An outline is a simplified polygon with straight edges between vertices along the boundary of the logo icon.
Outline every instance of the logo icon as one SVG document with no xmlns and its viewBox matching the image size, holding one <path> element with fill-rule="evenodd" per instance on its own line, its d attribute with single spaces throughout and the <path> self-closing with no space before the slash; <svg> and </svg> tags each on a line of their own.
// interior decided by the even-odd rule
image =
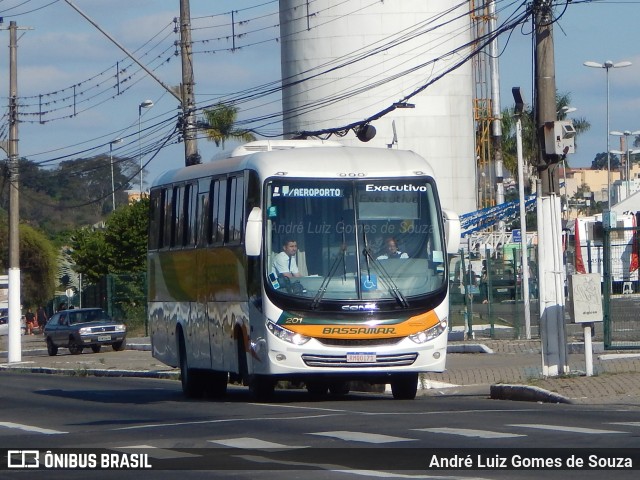
<svg viewBox="0 0 640 480">
<path fill-rule="evenodd" d="M 39 450 L 8 450 L 7 455 L 7 468 L 39 468 L 40 464 L 39 459 Z"/>
</svg>

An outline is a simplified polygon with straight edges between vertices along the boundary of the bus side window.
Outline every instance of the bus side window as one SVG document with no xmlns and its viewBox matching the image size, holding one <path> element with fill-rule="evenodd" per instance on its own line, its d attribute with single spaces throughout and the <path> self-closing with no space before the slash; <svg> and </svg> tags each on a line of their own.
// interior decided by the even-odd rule
<svg viewBox="0 0 640 480">
<path fill-rule="evenodd" d="M 150 218 L 148 247 L 151 251 L 162 247 L 163 229 L 163 219 L 164 195 L 165 189 L 158 189 L 156 190 L 152 190 L 150 196 Z"/>
<path fill-rule="evenodd" d="M 195 184 L 187 184 L 185 187 L 185 192 L 183 200 L 183 219 L 182 224 L 183 232 L 182 245 L 187 246 L 192 246 L 196 244 L 197 240 L 197 226 L 198 222 L 197 205 L 197 189 Z"/>
<path fill-rule="evenodd" d="M 229 215 L 228 220 L 228 235 L 225 239 L 225 243 L 240 243 L 242 238 L 244 203 L 244 178 L 239 176 L 237 177 L 230 177 L 228 181 L 229 190 L 228 194 L 229 206 L 228 211 Z"/>
<path fill-rule="evenodd" d="M 210 244 L 221 244 L 224 240 L 225 217 L 226 201 L 226 181 L 222 181 L 221 179 L 213 179 L 211 183 L 209 201 L 209 215 L 208 240 Z"/>
<path fill-rule="evenodd" d="M 173 247 L 180 247 L 184 245 L 185 221 L 185 204 L 186 200 L 185 195 L 185 186 L 176 186 L 174 189 L 174 227 L 171 245 Z"/>
<path fill-rule="evenodd" d="M 167 247 L 171 246 L 173 237 L 174 223 L 174 198 L 173 189 L 167 188 L 165 192 L 164 200 L 163 219 L 163 239 L 162 246 Z"/>
</svg>

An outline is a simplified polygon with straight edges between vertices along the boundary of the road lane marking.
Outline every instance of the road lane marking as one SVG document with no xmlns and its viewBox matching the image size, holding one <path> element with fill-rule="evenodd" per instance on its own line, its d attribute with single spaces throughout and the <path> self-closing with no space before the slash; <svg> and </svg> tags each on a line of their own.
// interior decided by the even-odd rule
<svg viewBox="0 0 640 480">
<path fill-rule="evenodd" d="M 587 428 L 579 427 L 573 427 L 557 425 L 549 425 L 527 424 L 508 424 L 507 426 L 545 430 L 590 434 L 617 434 L 626 433 L 628 432 L 610 430 L 596 429 Z"/>
<path fill-rule="evenodd" d="M 122 427 L 111 429 L 116 431 L 121 430 L 133 430 L 142 429 L 161 428 L 178 426 L 199 425 L 222 423 L 244 422 L 267 421 L 276 421 L 281 422 L 283 419 L 279 417 L 255 417 L 251 418 L 237 418 L 225 419 L 207 420 L 183 422 L 162 423 L 154 424 L 146 424 Z M 309 415 L 297 417 L 287 417 L 286 420 L 304 420 L 334 416 L 336 414 L 327 414 L 323 415 Z"/>
<path fill-rule="evenodd" d="M 386 443 L 410 441 L 416 441 L 416 439 L 407 438 L 378 434 L 361 432 L 345 431 L 328 431 L 324 432 L 311 432 L 307 434 L 337 438 L 348 441 L 354 441 L 368 443 L 374 443 L 379 444 Z"/>
<path fill-rule="evenodd" d="M 110 450 L 118 451 L 124 453 L 130 453 L 130 450 L 142 450 L 151 458 L 160 459 L 158 460 L 177 458 L 200 457 L 202 456 L 185 452 L 168 449 L 160 448 L 148 445 L 133 445 L 131 446 L 126 446 L 110 448 Z M 134 453 L 140 453 L 139 451 Z"/>
<path fill-rule="evenodd" d="M 293 446 L 281 444 L 273 442 L 264 441 L 256 438 L 246 437 L 241 437 L 235 438 L 213 440 L 207 440 L 208 442 L 222 445 L 227 447 L 245 449 L 259 449 L 282 450 L 287 450 L 303 448 L 309 448 L 305 446 Z"/>
<path fill-rule="evenodd" d="M 12 422 L 0 422 L 0 427 L 4 427 L 12 429 L 16 429 L 31 432 L 45 434 L 50 435 L 61 434 L 65 434 L 69 432 L 42 428 L 34 426 L 14 423 Z"/>
<path fill-rule="evenodd" d="M 527 437 L 523 434 L 516 434 L 474 429 L 465 429 L 442 427 L 444 428 L 425 428 L 413 429 L 411 430 L 422 431 L 433 433 L 439 433 L 463 436 L 465 437 L 482 438 L 488 439 L 497 438 Z"/>
</svg>

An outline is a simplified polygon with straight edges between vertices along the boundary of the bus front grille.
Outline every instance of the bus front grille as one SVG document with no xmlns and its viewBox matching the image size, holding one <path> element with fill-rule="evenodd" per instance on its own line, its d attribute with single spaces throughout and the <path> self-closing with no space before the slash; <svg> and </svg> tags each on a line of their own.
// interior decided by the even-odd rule
<svg viewBox="0 0 640 480">
<path fill-rule="evenodd" d="M 394 337 L 396 338 L 376 339 L 357 339 L 359 340 L 324 338 L 317 338 L 315 339 L 324 345 L 329 346 L 345 347 L 372 346 L 394 345 L 402 341 L 404 337 Z"/>
<path fill-rule="evenodd" d="M 310 367 L 327 367 L 350 368 L 370 368 L 391 367 L 408 366 L 413 364 L 418 357 L 418 353 L 408 353 L 404 354 L 393 354 L 377 355 L 375 362 L 364 362 L 360 363 L 356 362 L 347 362 L 347 355 L 319 355 L 303 354 L 302 358 L 305 364 Z"/>
</svg>

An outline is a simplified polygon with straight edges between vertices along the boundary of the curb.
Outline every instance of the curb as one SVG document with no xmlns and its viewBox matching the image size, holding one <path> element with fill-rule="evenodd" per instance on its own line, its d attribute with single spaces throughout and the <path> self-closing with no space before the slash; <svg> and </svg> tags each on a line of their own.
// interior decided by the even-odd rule
<svg viewBox="0 0 640 480">
<path fill-rule="evenodd" d="M 180 378 L 180 371 L 133 370 L 120 369 L 120 370 L 91 369 L 83 368 L 72 369 L 41 367 L 33 367 L 21 365 L 0 365 L 0 371 L 14 371 L 20 373 L 60 374 L 58 375 L 79 376 L 114 377 L 141 377 L 163 379 L 171 379 L 176 380 Z"/>
<path fill-rule="evenodd" d="M 451 344 L 447 345 L 447 353 L 482 353 L 493 354 L 494 352 L 492 349 L 483 344 L 468 344 Z"/>
<path fill-rule="evenodd" d="M 538 387 L 525 385 L 511 384 L 497 384 L 490 387 L 490 398 L 500 400 L 526 401 L 530 401 L 548 403 L 553 403 L 574 404 L 570 399 L 558 394 Z"/>
</svg>

